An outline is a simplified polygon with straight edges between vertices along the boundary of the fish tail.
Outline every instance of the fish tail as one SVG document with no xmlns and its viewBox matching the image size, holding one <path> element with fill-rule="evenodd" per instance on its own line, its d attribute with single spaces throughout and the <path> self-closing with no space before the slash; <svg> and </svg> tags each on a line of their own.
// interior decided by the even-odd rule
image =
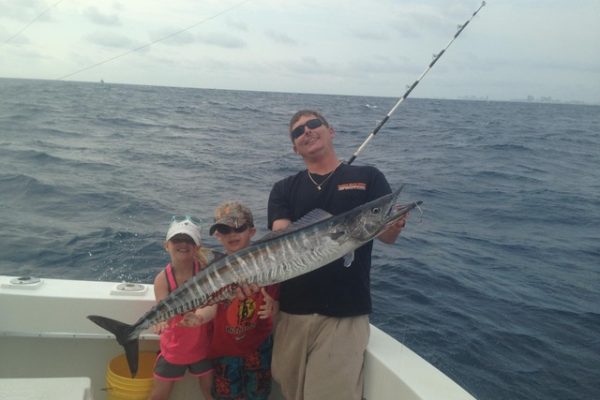
<svg viewBox="0 0 600 400">
<path fill-rule="evenodd" d="M 125 323 L 105 317 L 93 315 L 86 317 L 104 329 L 114 334 L 119 344 L 124 348 L 130 372 L 133 378 L 136 376 L 138 368 L 139 341 L 137 336 L 131 340 L 130 336 L 135 329 L 135 325 L 129 325 Z"/>
</svg>

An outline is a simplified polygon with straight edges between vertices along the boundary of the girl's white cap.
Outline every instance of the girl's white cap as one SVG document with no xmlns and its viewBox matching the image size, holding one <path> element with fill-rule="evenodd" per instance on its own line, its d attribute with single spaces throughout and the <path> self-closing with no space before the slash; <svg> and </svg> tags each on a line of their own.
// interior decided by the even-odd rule
<svg viewBox="0 0 600 400">
<path fill-rule="evenodd" d="M 173 237 L 178 234 L 185 234 L 191 237 L 198 247 L 201 245 L 201 236 L 199 227 L 190 220 L 185 220 L 181 221 L 176 221 L 172 222 L 170 226 L 166 235 L 166 240 L 168 241 Z"/>
</svg>

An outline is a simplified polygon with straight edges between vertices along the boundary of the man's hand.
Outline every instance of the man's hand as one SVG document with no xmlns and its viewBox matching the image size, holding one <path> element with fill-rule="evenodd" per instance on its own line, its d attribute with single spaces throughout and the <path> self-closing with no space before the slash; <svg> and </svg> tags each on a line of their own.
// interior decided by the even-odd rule
<svg viewBox="0 0 600 400">
<path fill-rule="evenodd" d="M 261 292 L 264 298 L 264 303 L 260 307 L 258 314 L 260 319 L 265 319 L 270 317 L 274 315 L 277 311 L 277 303 L 267 292 L 265 288 L 261 288 Z"/>
<path fill-rule="evenodd" d="M 379 234 L 378 239 L 387 244 L 391 244 L 394 243 L 404 227 L 405 227 L 408 215 L 408 213 L 401 218 L 397 221 L 387 227 L 383 232 Z"/>
</svg>

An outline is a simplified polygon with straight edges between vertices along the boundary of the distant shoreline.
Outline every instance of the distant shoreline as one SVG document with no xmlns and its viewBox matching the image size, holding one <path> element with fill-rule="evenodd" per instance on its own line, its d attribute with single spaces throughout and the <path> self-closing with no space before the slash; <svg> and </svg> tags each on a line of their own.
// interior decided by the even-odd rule
<svg viewBox="0 0 600 400">
<path fill-rule="evenodd" d="M 178 86 L 158 85 L 131 83 L 111 82 L 107 82 L 103 79 L 96 81 L 58 80 L 52 79 L 28 78 L 0 77 L 0 80 L 15 80 L 72 83 L 78 83 L 104 85 L 108 86 L 113 85 L 137 86 L 161 87 L 198 90 L 214 90 L 229 91 L 269 93 L 292 94 L 327 96 L 342 96 L 357 97 L 380 98 L 397 98 L 393 96 L 383 96 L 347 94 L 323 93 L 304 93 L 276 91 L 268 91 L 240 89 L 211 88 Z M 440 97 L 435 98 L 427 97 L 412 96 L 406 100 L 408 101 L 412 99 L 433 100 L 472 101 L 495 102 L 509 102 L 539 104 L 581 105 L 590 106 L 600 106 L 600 101 L 596 103 L 577 100 L 565 100 L 555 99 L 551 97 L 544 97 L 536 98 L 532 96 L 520 99 L 500 99 L 478 96 L 460 96 L 452 98 Z"/>
</svg>

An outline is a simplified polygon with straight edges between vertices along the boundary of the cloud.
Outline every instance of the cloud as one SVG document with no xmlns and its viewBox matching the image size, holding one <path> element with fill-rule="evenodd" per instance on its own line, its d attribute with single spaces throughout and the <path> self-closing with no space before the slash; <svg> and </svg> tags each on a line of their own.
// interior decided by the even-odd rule
<svg viewBox="0 0 600 400">
<path fill-rule="evenodd" d="M 369 74 L 373 75 L 384 74 L 390 74 L 407 73 L 416 75 L 419 70 L 415 65 L 411 63 L 408 57 L 400 56 L 396 56 L 392 58 L 385 56 L 376 56 L 372 57 L 364 57 L 356 60 L 350 63 L 350 69 L 359 75 Z"/>
<path fill-rule="evenodd" d="M 381 31 L 365 30 L 355 30 L 352 35 L 359 39 L 369 41 L 386 41 L 389 39 L 389 35 Z"/>
<path fill-rule="evenodd" d="M 37 21 L 51 21 L 52 19 L 50 14 L 51 10 L 57 3 L 48 5 L 45 1 L 34 0 L 26 1 L 19 1 L 5 0 L 0 2 L 0 18 L 5 18 L 12 19 L 23 22 L 29 22 L 35 19 Z"/>
<path fill-rule="evenodd" d="M 135 47 L 136 45 L 132 40 L 123 35 L 105 32 L 103 33 L 98 32 L 87 35 L 85 39 L 91 43 L 105 47 L 116 48 L 120 48 L 129 49 Z"/>
<path fill-rule="evenodd" d="M 226 34 L 208 33 L 210 34 L 202 34 L 198 36 L 198 40 L 202 43 L 224 48 L 242 48 L 246 47 L 246 43 L 242 40 L 232 35 Z"/>
<path fill-rule="evenodd" d="M 389 26 L 398 32 L 403 36 L 410 39 L 419 38 L 425 34 L 442 33 L 453 30 L 459 22 L 465 22 L 457 20 L 453 10 L 441 9 L 426 5 L 419 5 L 409 7 L 405 7 L 392 14 L 396 16 L 389 21 Z M 443 14 L 443 12 L 452 13 L 452 15 Z"/>
<path fill-rule="evenodd" d="M 84 16 L 89 20 L 96 24 L 106 26 L 120 26 L 121 23 L 117 14 L 108 14 L 102 13 L 95 8 L 97 7 L 88 7 L 84 12 Z"/>
<path fill-rule="evenodd" d="M 10 32 L 0 25 L 0 46 L 7 44 L 12 45 L 20 45 L 29 44 L 30 40 L 22 34 L 16 34 L 16 32 Z"/>
<path fill-rule="evenodd" d="M 53 58 L 52 57 L 45 55 L 38 51 L 20 47 L 11 51 L 11 53 L 17 57 L 35 60 L 50 60 Z"/>
<path fill-rule="evenodd" d="M 10 38 L 9 44 L 22 46 L 23 45 L 29 44 L 31 43 L 29 39 L 25 36 L 23 34 L 19 34 L 17 35 L 12 35 Z M 4 35 L 0 35 L 0 37 L 4 38 Z M 6 42 L 7 38 L 3 41 Z M 4 42 L 0 41 L 0 44 Z"/>
<path fill-rule="evenodd" d="M 270 30 L 264 33 L 272 40 L 277 43 L 286 45 L 290 45 L 294 46 L 298 45 L 298 42 L 284 33 L 277 32 Z"/>
<path fill-rule="evenodd" d="M 228 20 L 227 23 L 230 26 L 234 28 L 239 31 L 246 32 L 248 32 L 249 31 L 248 26 L 245 22 L 240 21 Z"/>
<path fill-rule="evenodd" d="M 0 19 L 12 20 L 11 22 L 17 21 L 19 22 L 12 24 L 11 33 L 3 29 L 0 31 L 0 44 L 10 43 L 21 45 L 29 43 L 29 40 L 23 36 L 24 32 L 29 29 L 31 25 L 41 22 L 52 22 L 51 10 L 64 0 L 61 0 L 47 7 L 43 2 L 35 0 L 23 2 L 16 2 L 8 0 L 0 0 Z"/>
<path fill-rule="evenodd" d="M 326 65 L 321 62 L 316 58 L 311 56 L 308 56 L 297 59 L 295 58 L 291 59 L 292 61 L 283 62 L 283 64 L 288 71 L 295 73 L 306 75 L 333 74 L 339 70 L 339 66 L 335 67 L 331 65 Z"/>
<path fill-rule="evenodd" d="M 233 87 L 278 90 L 361 93 L 389 95 L 391 85 L 400 89 L 412 82 L 457 31 L 457 25 L 465 22 L 481 1 L 453 0 L 375 0 L 349 3 L 341 0 L 289 2 L 278 0 L 253 1 L 234 9 L 221 0 L 185 0 L 171 3 L 136 0 L 96 0 L 89 2 L 58 0 L 0 0 L 0 43 L 14 35 L 4 46 L 0 64 L 0 76 L 47 77 L 50 69 L 68 68 L 65 64 L 71 50 L 82 57 L 76 65 L 92 64 L 105 58 L 142 52 L 144 57 L 131 57 L 117 68 L 124 82 L 158 82 L 168 68 L 177 84 Z M 499 99 L 522 98 L 524 94 L 560 96 L 543 90 L 543 85 L 564 89 L 565 95 L 598 101 L 600 52 L 596 51 L 600 25 L 597 21 L 598 0 L 583 0 L 573 3 L 566 0 L 547 0 L 542 7 L 532 0 L 520 1 L 508 0 L 485 7 L 436 66 L 420 88 L 418 95 L 449 97 L 454 93 L 474 94 Z M 220 80 L 204 83 L 207 76 L 218 76 Z M 269 80 L 257 81 L 256 76 L 268 76 Z M 52 59 L 34 60 L 39 54 Z M 125 72 L 131 66 L 135 66 L 134 72 Z M 47 23 L 51 15 L 56 23 Z"/>
<path fill-rule="evenodd" d="M 187 31 L 180 32 L 174 35 L 175 29 L 172 30 L 162 29 L 160 30 L 151 32 L 150 35 L 152 42 L 161 41 L 159 42 L 166 45 L 177 46 L 181 46 L 190 44 L 196 42 L 195 36 L 191 33 Z"/>
</svg>

